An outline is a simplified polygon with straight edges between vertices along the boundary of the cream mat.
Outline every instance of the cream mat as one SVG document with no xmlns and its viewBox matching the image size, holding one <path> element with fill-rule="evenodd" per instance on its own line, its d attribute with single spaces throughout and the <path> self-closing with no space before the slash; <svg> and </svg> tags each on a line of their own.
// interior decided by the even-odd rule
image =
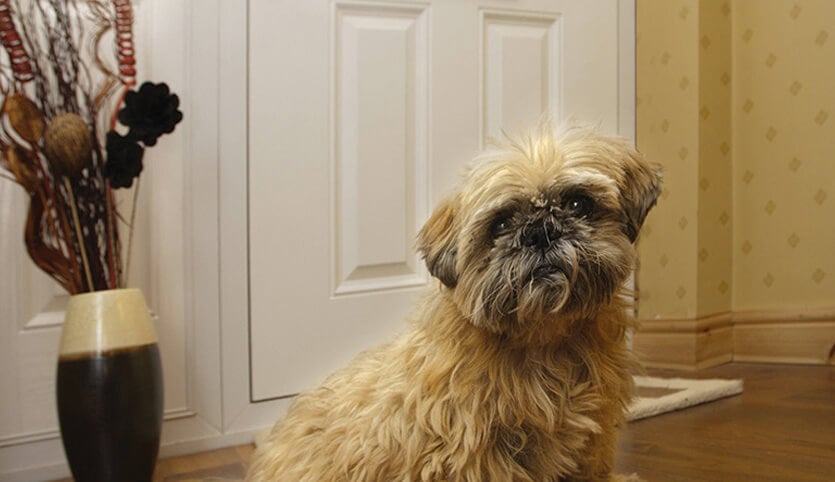
<svg viewBox="0 0 835 482">
<path fill-rule="evenodd" d="M 635 376 L 636 396 L 631 405 L 627 417 L 629 421 L 637 420 L 685 408 L 741 393 L 743 389 L 743 380 L 707 379 L 703 380 L 691 379 L 649 377 Z"/>
</svg>

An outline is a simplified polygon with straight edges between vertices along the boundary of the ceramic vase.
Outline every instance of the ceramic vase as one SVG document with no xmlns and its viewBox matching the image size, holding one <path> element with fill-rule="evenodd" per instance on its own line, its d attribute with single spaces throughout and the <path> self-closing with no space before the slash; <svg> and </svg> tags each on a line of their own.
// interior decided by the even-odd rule
<svg viewBox="0 0 835 482">
<path fill-rule="evenodd" d="M 157 335 L 142 292 L 137 289 L 119 289 L 87 293 L 72 296 L 67 307 L 61 340 L 57 372 L 56 395 L 62 442 L 75 481 L 151 481 L 158 453 L 163 413 L 163 381 Z"/>
</svg>

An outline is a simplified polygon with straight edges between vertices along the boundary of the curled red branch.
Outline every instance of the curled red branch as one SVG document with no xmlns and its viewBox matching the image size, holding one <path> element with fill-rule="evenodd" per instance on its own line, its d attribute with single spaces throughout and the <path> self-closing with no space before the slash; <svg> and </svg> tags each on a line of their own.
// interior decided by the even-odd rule
<svg viewBox="0 0 835 482">
<path fill-rule="evenodd" d="M 12 16 L 12 9 L 9 0 L 0 0 L 0 41 L 10 57 L 13 74 L 16 80 L 22 83 L 30 81 L 34 78 L 33 72 L 29 57 L 24 48 L 19 34 L 15 26 Z"/>
<path fill-rule="evenodd" d="M 45 241 L 42 229 L 43 219 L 48 209 L 39 196 L 32 196 L 25 226 L 24 238 L 28 253 L 36 265 L 60 284 L 70 295 L 80 292 L 79 288 L 74 284 L 72 270 L 69 265 L 68 260 L 60 250 L 48 245 Z"/>
<path fill-rule="evenodd" d="M 113 4 L 115 12 L 116 45 L 117 49 L 116 53 L 119 66 L 119 77 L 122 83 L 129 88 L 136 84 L 136 63 L 132 29 L 133 21 L 133 12 L 130 0 L 113 0 Z"/>
</svg>

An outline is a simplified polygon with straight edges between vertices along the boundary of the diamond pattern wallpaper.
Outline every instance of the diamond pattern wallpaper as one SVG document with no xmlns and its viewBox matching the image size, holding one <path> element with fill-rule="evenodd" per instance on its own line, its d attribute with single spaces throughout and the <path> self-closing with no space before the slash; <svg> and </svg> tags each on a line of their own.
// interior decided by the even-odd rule
<svg viewBox="0 0 835 482">
<path fill-rule="evenodd" d="M 835 118 L 835 2 L 824 0 L 637 0 L 637 143 L 642 152 L 665 166 L 665 190 L 640 239 L 639 314 L 642 319 L 694 318 L 730 311 L 835 307 Z"/>
</svg>

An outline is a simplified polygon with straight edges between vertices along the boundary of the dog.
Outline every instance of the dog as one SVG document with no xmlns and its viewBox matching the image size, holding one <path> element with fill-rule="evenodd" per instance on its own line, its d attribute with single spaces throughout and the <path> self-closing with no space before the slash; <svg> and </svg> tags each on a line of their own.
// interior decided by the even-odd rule
<svg viewBox="0 0 835 482">
<path fill-rule="evenodd" d="M 409 330 L 394 341 L 359 355 L 349 366 L 329 376 L 321 387 L 299 395 L 254 455 L 248 481 L 434 481 L 457 482 L 641 480 L 613 474 L 616 440 L 634 386 L 630 372 L 637 365 L 626 343 L 627 332 L 634 326 L 622 288 L 636 258 L 634 245 L 642 223 L 661 191 L 661 168 L 645 160 L 625 139 L 604 136 L 592 128 L 574 125 L 557 130 L 545 123 L 526 135 L 498 142 L 475 159 L 458 191 L 440 203 L 418 234 L 417 246 L 435 283 L 419 306 Z"/>
</svg>

